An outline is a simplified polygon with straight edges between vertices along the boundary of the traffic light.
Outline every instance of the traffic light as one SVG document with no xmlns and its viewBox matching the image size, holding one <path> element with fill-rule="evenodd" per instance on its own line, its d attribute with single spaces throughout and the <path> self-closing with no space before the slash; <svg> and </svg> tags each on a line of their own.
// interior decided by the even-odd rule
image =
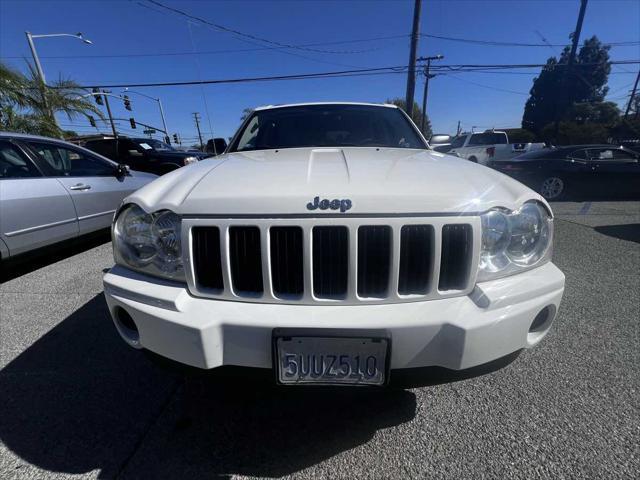
<svg viewBox="0 0 640 480">
<path fill-rule="evenodd" d="M 165 135 L 164 139 L 165 141 L 165 143 L 169 144 L 171 143 L 170 138 L 168 135 Z"/>
<path fill-rule="evenodd" d="M 178 138 L 178 137 L 177 133 L 174 133 L 173 135 L 174 143 L 178 144 L 179 143 Z"/>
<path fill-rule="evenodd" d="M 97 128 L 96 125 L 96 123 L 94 117 L 89 115 L 88 118 L 89 122 L 92 127 Z"/>
<path fill-rule="evenodd" d="M 129 97 L 126 95 L 124 95 L 123 98 L 125 109 L 129 111 L 132 111 L 131 104 Z"/>
<path fill-rule="evenodd" d="M 104 103 L 101 95 L 94 95 L 95 100 L 97 105 L 104 105 Z M 101 93 L 99 89 L 96 87 L 95 86 L 92 90 L 92 91 L 94 94 Z"/>
<path fill-rule="evenodd" d="M 134 118 L 131 118 L 129 119 L 130 123 L 132 129 L 136 129 L 136 123 Z"/>
</svg>

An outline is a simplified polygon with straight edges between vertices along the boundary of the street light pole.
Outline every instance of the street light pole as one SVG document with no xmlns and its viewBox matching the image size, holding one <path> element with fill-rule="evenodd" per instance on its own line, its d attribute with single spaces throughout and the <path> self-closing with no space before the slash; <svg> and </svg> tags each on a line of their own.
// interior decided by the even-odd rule
<svg viewBox="0 0 640 480">
<path fill-rule="evenodd" d="M 93 43 L 89 40 L 84 38 L 82 33 L 72 34 L 61 33 L 59 34 L 43 34 L 35 35 L 28 31 L 25 32 L 25 33 L 34 61 L 37 72 L 41 82 L 40 87 L 44 106 L 49 110 L 48 103 L 46 97 L 46 81 L 42 66 L 38 56 L 34 41 L 33 40 L 37 38 L 54 37 L 68 36 L 78 38 L 88 45 Z M 50 114 L 54 123 L 58 129 L 60 128 L 55 117 L 55 113 L 50 110 Z"/>
<path fill-rule="evenodd" d="M 103 96 L 105 100 L 105 104 L 108 114 L 113 135 L 116 140 L 118 139 L 118 136 L 116 128 L 113 119 L 108 98 L 108 95 L 103 95 Z M 105 91 L 104 90 L 101 92 L 105 93 L 109 93 L 111 92 Z"/>
<path fill-rule="evenodd" d="M 33 40 L 33 36 L 30 32 L 26 31 L 25 34 L 27 38 L 28 42 L 36 68 L 38 74 L 42 83 L 46 85 L 45 77 Z"/>
</svg>

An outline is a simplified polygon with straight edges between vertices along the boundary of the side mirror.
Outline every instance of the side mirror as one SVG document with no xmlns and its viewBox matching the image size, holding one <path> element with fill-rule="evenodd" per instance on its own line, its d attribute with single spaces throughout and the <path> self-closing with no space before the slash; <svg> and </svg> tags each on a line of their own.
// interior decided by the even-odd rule
<svg viewBox="0 0 640 480">
<path fill-rule="evenodd" d="M 227 148 L 227 141 L 223 138 L 215 138 L 208 140 L 206 146 L 205 151 L 210 154 L 220 154 L 224 152 Z"/>
<path fill-rule="evenodd" d="M 216 148 L 216 152 L 219 154 L 224 152 L 227 148 L 227 143 L 225 139 L 223 138 L 214 138 L 214 143 Z"/>
<path fill-rule="evenodd" d="M 115 171 L 115 176 L 119 178 L 122 177 L 129 175 L 129 170 L 130 172 L 129 166 L 125 164 L 118 164 Z"/>
</svg>

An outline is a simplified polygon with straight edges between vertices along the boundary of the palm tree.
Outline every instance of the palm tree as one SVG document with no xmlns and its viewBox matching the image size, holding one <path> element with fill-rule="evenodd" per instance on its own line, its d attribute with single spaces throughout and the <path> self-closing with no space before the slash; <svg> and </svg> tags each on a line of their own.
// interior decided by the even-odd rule
<svg viewBox="0 0 640 480">
<path fill-rule="evenodd" d="M 83 97 L 87 92 L 76 83 L 70 80 L 60 79 L 48 86 L 43 85 L 33 66 L 28 64 L 29 74 L 25 75 L 0 62 L 0 129 L 56 137 L 63 137 L 63 132 L 55 121 L 55 113 L 64 113 L 71 121 L 80 115 L 88 118 L 92 114 L 104 119 L 103 114 L 90 99 Z"/>
</svg>

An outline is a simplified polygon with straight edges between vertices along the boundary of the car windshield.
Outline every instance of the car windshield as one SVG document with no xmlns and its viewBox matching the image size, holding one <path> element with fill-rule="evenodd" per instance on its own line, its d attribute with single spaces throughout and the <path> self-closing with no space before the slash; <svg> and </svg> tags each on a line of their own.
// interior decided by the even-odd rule
<svg viewBox="0 0 640 480">
<path fill-rule="evenodd" d="M 134 139 L 133 141 L 141 147 L 146 150 L 165 151 L 174 151 L 173 147 L 161 141 L 153 139 Z"/>
<path fill-rule="evenodd" d="M 255 111 L 237 136 L 230 151 L 242 151 L 310 147 L 381 147 L 426 149 L 427 145 L 405 116 L 399 109 L 388 107 L 360 105 L 308 105 Z"/>
</svg>

